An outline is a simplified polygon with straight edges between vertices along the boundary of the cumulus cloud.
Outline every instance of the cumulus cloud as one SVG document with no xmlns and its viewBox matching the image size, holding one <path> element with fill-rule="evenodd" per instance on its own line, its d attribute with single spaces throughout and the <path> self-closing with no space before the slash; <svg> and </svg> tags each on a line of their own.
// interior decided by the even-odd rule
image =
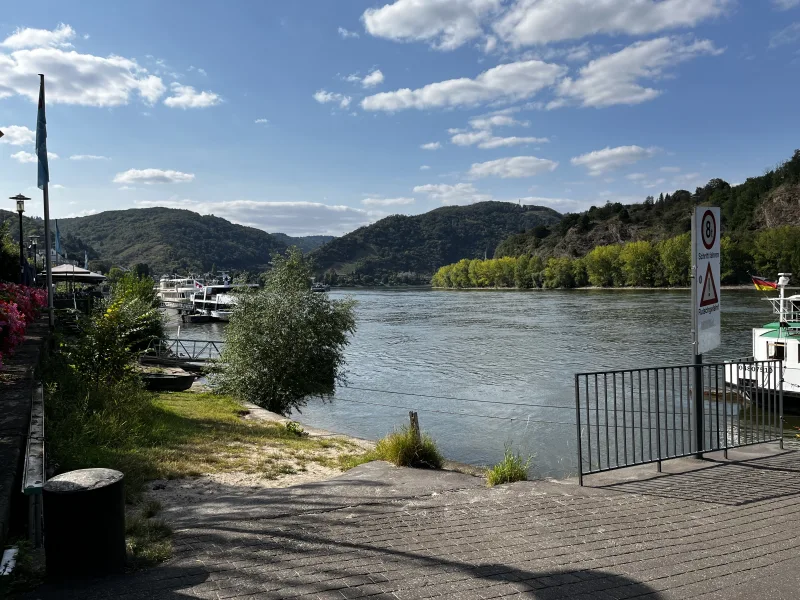
<svg viewBox="0 0 800 600">
<path fill-rule="evenodd" d="M 431 199 L 446 204 L 458 204 L 460 205 L 486 201 L 494 200 L 491 194 L 481 193 L 470 183 L 458 183 L 453 185 L 445 184 L 427 184 L 413 187 L 413 193 L 426 194 Z"/>
<path fill-rule="evenodd" d="M 576 78 L 565 78 L 558 85 L 557 92 L 562 98 L 550 103 L 547 108 L 556 108 L 572 101 L 586 107 L 604 107 L 621 104 L 633 105 L 654 99 L 661 94 L 661 90 L 643 86 L 640 80 L 652 80 L 661 78 L 666 70 L 680 63 L 704 54 L 717 55 L 723 52 L 708 40 L 689 41 L 679 38 L 662 37 L 647 41 L 637 42 L 615 53 L 598 58 L 581 68 Z"/>
<path fill-rule="evenodd" d="M 369 8 L 363 13 L 362 18 L 366 31 L 373 36 L 403 42 L 423 41 L 440 50 L 452 50 L 483 34 L 482 20 L 497 11 L 501 5 L 501 0 L 397 0 L 380 8 Z"/>
<path fill-rule="evenodd" d="M 86 209 L 76 212 L 72 212 L 68 214 L 63 218 L 72 218 L 83 217 L 93 215 L 99 212 L 95 209 Z"/>
<path fill-rule="evenodd" d="M 70 47 L 73 45 L 68 41 L 75 37 L 75 31 L 71 26 L 61 23 L 52 31 L 43 29 L 25 28 L 17 28 L 15 32 L 1 43 L 0 46 L 16 50 L 25 48 L 50 47 Z"/>
<path fill-rule="evenodd" d="M 384 81 L 384 75 L 379 69 L 375 69 L 362 79 L 361 83 L 363 87 L 367 88 L 372 87 L 378 85 Z"/>
<path fill-rule="evenodd" d="M 39 160 L 36 154 L 23 151 L 20 151 L 10 155 L 10 157 L 16 160 L 21 163 L 35 163 Z M 56 154 L 48 151 L 47 155 L 49 160 L 57 159 L 60 157 Z"/>
<path fill-rule="evenodd" d="M 143 184 L 148 185 L 166 183 L 183 183 L 192 181 L 196 178 L 194 174 L 171 170 L 166 170 L 149 168 L 141 170 L 133 169 L 116 174 L 113 180 L 114 183 L 123 184 Z"/>
<path fill-rule="evenodd" d="M 415 203 L 415 198 L 409 197 L 400 197 L 396 198 L 366 198 L 361 201 L 362 204 L 366 206 L 388 206 L 409 205 Z"/>
<path fill-rule="evenodd" d="M 438 150 L 441 146 L 440 142 L 436 141 L 438 142 L 432 142 L 426 143 L 421 145 L 420 148 L 426 150 Z"/>
<path fill-rule="evenodd" d="M 529 98 L 544 88 L 552 85 L 567 72 L 564 67 L 536 60 L 529 60 L 499 65 L 483 72 L 473 79 L 467 78 L 454 79 L 433 83 L 414 90 L 406 88 L 377 94 L 363 98 L 361 105 L 367 111 L 398 111 L 412 108 L 419 109 L 441 108 L 461 106 L 472 106 L 492 102 L 509 102 Z"/>
<path fill-rule="evenodd" d="M 80 161 L 91 161 L 106 160 L 110 160 L 110 158 L 105 156 L 99 155 L 87 155 L 72 155 L 68 158 L 71 160 Z"/>
<path fill-rule="evenodd" d="M 198 93 L 194 87 L 177 83 L 171 83 L 171 95 L 164 100 L 164 104 L 169 107 L 185 109 L 194 108 L 204 108 L 214 106 L 221 103 L 222 99 L 218 94 L 207 91 L 203 91 Z"/>
<path fill-rule="evenodd" d="M 360 37 L 359 33 L 354 31 L 350 31 L 345 28 L 339 26 L 338 30 L 338 34 L 344 39 L 353 38 L 358 38 Z"/>
<path fill-rule="evenodd" d="M 17 126 L 12 125 L 8 126 L 0 126 L 0 130 L 4 135 L 0 139 L 0 143 L 8 143 L 8 144 L 21 146 L 26 145 L 33 145 L 35 142 L 35 131 L 32 130 L 24 126 Z"/>
<path fill-rule="evenodd" d="M 616 34 L 643 35 L 671 29 L 694 27 L 701 22 L 722 15 L 728 7 L 732 5 L 732 0 L 591 0 L 519 0 L 492 26 L 500 38 L 514 46 L 538 45 L 602 34 Z"/>
<path fill-rule="evenodd" d="M 420 168 L 420 170 L 429 170 L 431 167 L 428 165 L 421 165 Z"/>
<path fill-rule="evenodd" d="M 322 104 L 331 103 L 338 103 L 341 109 L 345 109 L 350 105 L 351 97 L 336 93 L 330 92 L 323 90 L 319 90 L 312 96 L 317 102 Z"/>
<path fill-rule="evenodd" d="M 587 167 L 590 176 L 597 176 L 609 171 L 625 166 L 630 165 L 653 156 L 658 152 L 658 148 L 653 147 L 645 148 L 635 145 L 623 146 L 613 148 L 609 147 L 571 158 L 572 165 Z"/>
<path fill-rule="evenodd" d="M 255 124 L 268 124 L 269 122 L 269 120 L 265 118 L 259 118 L 254 121 Z"/>
<path fill-rule="evenodd" d="M 508 147 L 532 143 L 545 143 L 550 141 L 545 137 L 515 136 L 502 137 L 493 134 L 493 127 L 508 126 L 516 125 L 526 127 L 529 123 L 525 121 L 519 121 L 506 114 L 497 114 L 483 117 L 477 117 L 470 120 L 471 130 L 453 129 L 449 130 L 452 144 L 463 146 L 477 145 L 481 149 L 492 149 L 502 147 Z"/>
<path fill-rule="evenodd" d="M 537 175 L 541 173 L 554 171 L 558 167 L 558 162 L 546 159 L 543 159 L 532 156 L 515 156 L 479 163 L 472 164 L 469 173 L 470 176 L 479 178 L 483 177 L 494 176 L 505 178 L 514 178 L 529 177 Z"/>
<path fill-rule="evenodd" d="M 165 86 L 160 78 L 151 74 L 134 60 L 115 55 L 102 57 L 65 49 L 66 40 L 75 35 L 70 26 L 60 26 L 54 31 L 28 29 L 19 30 L 3 42 L 0 47 L 12 49 L 10 53 L 0 52 L 0 98 L 18 95 L 29 98 L 33 102 L 38 102 L 39 82 L 36 73 L 47 73 L 47 99 L 49 103 L 56 103 L 103 107 L 121 106 L 128 103 L 132 95 L 137 95 L 150 105 L 155 102 L 165 93 Z"/>
<path fill-rule="evenodd" d="M 377 216 L 366 210 L 340 205 L 329 205 L 317 202 L 299 201 L 267 201 L 239 200 L 206 202 L 187 199 L 173 198 L 165 201 L 136 201 L 135 204 L 140 207 L 161 206 L 191 210 L 203 214 L 212 214 L 242 225 L 254 227 L 270 232 L 280 232 L 292 235 L 340 235 L 375 221 Z"/>
<path fill-rule="evenodd" d="M 207 72 L 202 68 L 195 67 L 191 65 L 190 65 L 188 69 L 188 72 L 195 72 L 200 75 L 205 77 L 206 75 L 207 77 Z"/>
</svg>

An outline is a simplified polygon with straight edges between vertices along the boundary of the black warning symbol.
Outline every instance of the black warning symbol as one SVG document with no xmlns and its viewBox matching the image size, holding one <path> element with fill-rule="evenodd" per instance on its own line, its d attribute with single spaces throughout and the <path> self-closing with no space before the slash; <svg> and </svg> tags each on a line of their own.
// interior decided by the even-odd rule
<svg viewBox="0 0 800 600">
<path fill-rule="evenodd" d="M 703 307 L 719 303 L 719 299 L 710 263 L 709 262 L 704 280 L 702 294 L 701 294 L 699 306 Z"/>
</svg>

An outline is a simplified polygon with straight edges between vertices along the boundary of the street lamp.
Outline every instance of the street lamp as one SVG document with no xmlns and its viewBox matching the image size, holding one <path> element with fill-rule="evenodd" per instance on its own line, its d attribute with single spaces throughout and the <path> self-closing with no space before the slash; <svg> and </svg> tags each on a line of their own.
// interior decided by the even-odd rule
<svg viewBox="0 0 800 600">
<path fill-rule="evenodd" d="M 30 244 L 33 251 L 34 267 L 34 282 L 38 273 L 37 258 L 37 245 L 39 236 L 30 236 Z"/>
<path fill-rule="evenodd" d="M 31 199 L 21 194 L 9 198 L 16 201 L 17 211 L 19 214 L 19 241 L 20 263 L 20 283 L 23 282 L 25 260 L 24 257 L 23 226 L 22 217 L 24 210 L 24 204 L 25 200 L 29 200 Z"/>
</svg>

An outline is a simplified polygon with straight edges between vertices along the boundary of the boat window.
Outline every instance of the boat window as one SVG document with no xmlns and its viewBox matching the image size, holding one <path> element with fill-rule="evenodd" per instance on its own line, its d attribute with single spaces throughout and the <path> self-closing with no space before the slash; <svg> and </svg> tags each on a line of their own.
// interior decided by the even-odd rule
<svg viewBox="0 0 800 600">
<path fill-rule="evenodd" d="M 785 352 L 785 343 L 768 343 L 768 355 L 767 353 L 768 359 L 780 360 L 784 360 L 786 355 Z"/>
</svg>

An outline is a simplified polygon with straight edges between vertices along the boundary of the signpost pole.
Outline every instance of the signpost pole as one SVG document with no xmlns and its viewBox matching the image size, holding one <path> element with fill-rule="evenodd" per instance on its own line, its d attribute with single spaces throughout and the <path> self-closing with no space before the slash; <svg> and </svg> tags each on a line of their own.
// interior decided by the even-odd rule
<svg viewBox="0 0 800 600">
<path fill-rule="evenodd" d="M 695 458 L 702 459 L 703 455 L 704 438 L 703 434 L 704 426 L 703 388 L 702 375 L 702 355 L 697 352 L 698 347 L 697 288 L 698 271 L 697 260 L 697 254 L 696 207 L 692 216 L 691 243 L 692 260 L 691 273 L 691 308 L 692 352 L 693 358 L 692 362 L 695 366 L 693 372 L 692 396 L 694 401 L 695 425 Z"/>
</svg>

